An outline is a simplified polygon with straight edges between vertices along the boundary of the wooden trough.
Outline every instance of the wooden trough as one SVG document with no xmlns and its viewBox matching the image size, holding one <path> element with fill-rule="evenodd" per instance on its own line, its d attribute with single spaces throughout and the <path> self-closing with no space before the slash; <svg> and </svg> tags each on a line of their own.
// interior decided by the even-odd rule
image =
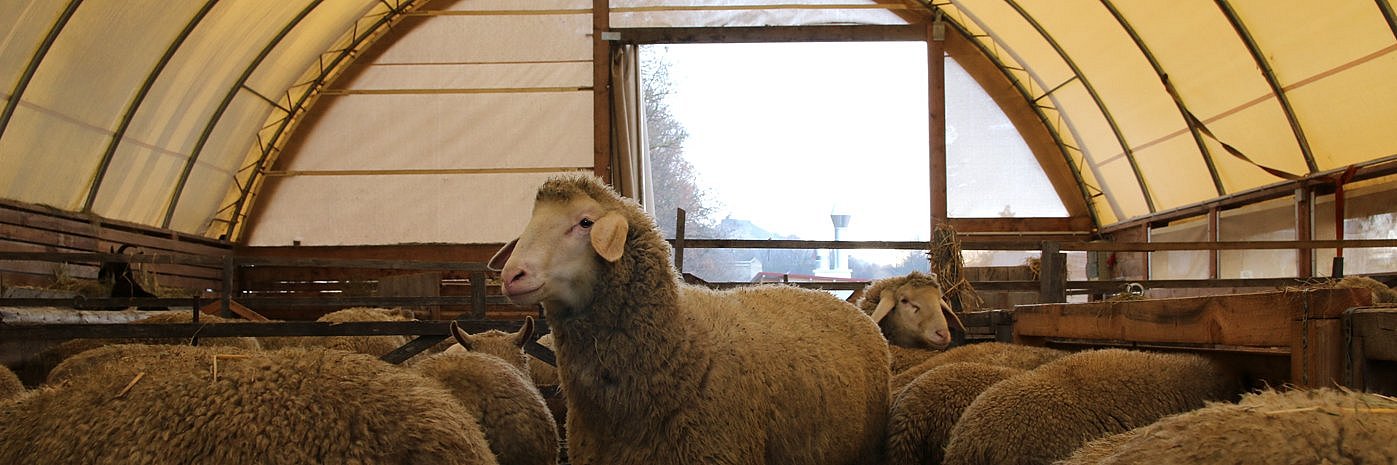
<svg viewBox="0 0 1397 465">
<path fill-rule="evenodd" d="M 1288 362 L 1288 377 L 1273 380 L 1275 369 L 1263 381 L 1273 384 L 1283 383 L 1311 387 L 1346 385 L 1351 375 L 1346 374 L 1350 344 L 1345 338 L 1344 317 L 1347 310 L 1371 305 L 1371 294 L 1365 289 L 1329 288 L 1184 298 L 1056 304 L 1020 305 L 1014 311 L 1013 336 L 1014 342 L 1032 345 L 1058 344 L 1116 346 L 1206 352 L 1224 358 L 1231 356 L 1250 357 L 1248 364 L 1257 365 L 1256 359 L 1281 359 Z"/>
</svg>

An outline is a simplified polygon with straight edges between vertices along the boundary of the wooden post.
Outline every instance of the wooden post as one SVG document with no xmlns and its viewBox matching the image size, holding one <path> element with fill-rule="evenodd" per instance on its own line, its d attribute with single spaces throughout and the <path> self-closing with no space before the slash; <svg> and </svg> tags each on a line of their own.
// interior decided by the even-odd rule
<svg viewBox="0 0 1397 465">
<path fill-rule="evenodd" d="M 674 244 L 675 264 L 676 269 L 682 276 L 683 272 L 684 257 L 685 237 L 686 210 L 678 207 L 676 217 L 676 228 L 675 226 L 676 235 Z"/>
<path fill-rule="evenodd" d="M 1219 236 L 1219 210 L 1216 206 L 1209 209 L 1207 219 L 1207 236 L 1206 241 L 1212 243 L 1218 242 Z M 1219 251 L 1215 249 L 1207 250 L 1208 256 L 1208 275 L 1210 279 L 1219 279 Z"/>
<path fill-rule="evenodd" d="M 1295 204 L 1297 240 L 1302 241 L 1308 241 L 1313 239 L 1313 206 L 1312 191 L 1309 187 L 1301 186 L 1295 190 Z M 1309 248 L 1298 248 L 1297 253 L 1297 278 L 1309 278 L 1314 276 L 1313 250 Z"/>
<path fill-rule="evenodd" d="M 1066 299 L 1066 282 L 1065 255 L 1060 252 L 1060 246 L 1057 242 L 1044 241 L 1042 247 L 1039 270 L 1040 290 L 1040 303 L 1064 303 Z"/>
<path fill-rule="evenodd" d="M 603 39 L 603 33 L 609 31 L 609 0 L 593 0 L 592 29 L 593 59 L 593 76 L 594 164 L 593 169 L 595 174 L 605 180 L 611 180 L 611 146 L 612 118 L 611 43 Z"/>
<path fill-rule="evenodd" d="M 926 45 L 928 50 L 927 65 L 928 78 L 929 118 L 930 178 L 931 190 L 931 240 L 934 245 L 937 222 L 946 222 L 948 217 L 947 196 L 947 157 L 945 109 L 945 25 L 938 14 L 937 19 L 928 25 Z"/>
<path fill-rule="evenodd" d="M 486 317 L 486 307 L 485 309 L 488 280 L 485 272 L 481 271 L 471 272 L 470 276 L 472 297 L 472 305 L 471 314 L 473 318 L 482 319 Z"/>
</svg>

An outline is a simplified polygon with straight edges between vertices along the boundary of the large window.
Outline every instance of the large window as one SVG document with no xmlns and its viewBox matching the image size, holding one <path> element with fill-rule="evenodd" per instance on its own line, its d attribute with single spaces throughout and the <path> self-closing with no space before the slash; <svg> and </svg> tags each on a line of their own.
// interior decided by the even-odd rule
<svg viewBox="0 0 1397 465">
<path fill-rule="evenodd" d="M 926 50 L 923 42 L 878 42 L 874 43 L 808 43 L 659 45 L 641 47 L 651 178 L 656 198 L 648 205 L 668 235 L 674 235 L 676 206 L 687 210 L 686 238 L 918 241 L 929 239 L 930 207 Z M 1032 155 L 1005 116 L 964 71 L 947 59 L 949 209 L 952 216 L 1065 216 L 1065 210 Z M 870 279 L 928 267 L 923 252 L 886 250 L 806 251 L 744 251 L 696 250 L 686 252 L 686 271 L 714 281 L 749 281 L 760 272 Z"/>
</svg>

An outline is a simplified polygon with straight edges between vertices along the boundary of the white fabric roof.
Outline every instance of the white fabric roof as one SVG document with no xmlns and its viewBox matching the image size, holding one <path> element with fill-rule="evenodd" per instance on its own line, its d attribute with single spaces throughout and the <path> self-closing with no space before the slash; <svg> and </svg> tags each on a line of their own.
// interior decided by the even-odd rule
<svg viewBox="0 0 1397 465">
<path fill-rule="evenodd" d="M 588 169 L 594 164 L 591 0 L 480 1 L 262 0 L 168 2 L 152 0 L 10 0 L 0 3 L 0 89 L 6 105 L 0 117 L 0 197 L 211 237 L 226 236 L 255 245 L 426 242 L 501 242 L 525 220 L 531 188 L 550 171 Z M 1071 163 L 1097 224 L 1102 226 L 1283 181 L 1257 165 L 1301 176 L 1397 155 L 1397 27 L 1389 0 L 1295 1 L 954 0 L 934 3 L 945 19 L 995 62 L 1050 128 L 1064 163 Z M 846 0 L 796 1 L 611 0 L 611 27 L 893 24 L 926 20 L 933 10 L 924 4 Z M 1228 154 L 1224 142 L 1253 162 Z"/>
</svg>

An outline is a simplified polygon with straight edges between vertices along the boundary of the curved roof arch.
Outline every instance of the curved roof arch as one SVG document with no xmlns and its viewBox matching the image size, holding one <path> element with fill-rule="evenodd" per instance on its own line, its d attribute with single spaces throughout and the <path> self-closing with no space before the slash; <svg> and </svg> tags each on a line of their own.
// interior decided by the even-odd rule
<svg viewBox="0 0 1397 465">
<path fill-rule="evenodd" d="M 0 89 L 6 102 L 0 115 L 0 198 L 241 242 L 263 230 L 274 244 L 311 226 L 277 224 L 283 213 L 354 197 L 365 204 L 357 219 L 396 210 L 391 200 L 438 205 L 463 196 L 484 198 L 482 205 L 461 206 L 467 215 L 490 215 L 502 199 L 551 170 L 584 169 L 592 165 L 592 14 L 609 8 L 606 27 L 703 27 L 778 25 L 923 23 L 940 14 L 965 40 L 949 52 L 981 61 L 967 66 L 1026 135 L 1045 170 L 1074 185 L 1057 187 L 1068 208 L 1105 227 L 1302 178 L 1397 159 L 1397 82 L 1397 25 L 1391 0 L 1298 1 L 1218 0 L 1127 2 L 1116 0 L 951 0 L 942 2 L 843 0 L 760 1 L 542 0 L 523 6 L 510 1 L 340 0 L 159 2 L 154 0 L 24 0 L 0 5 Z M 362 142 L 369 130 L 415 151 L 415 161 L 392 164 L 374 156 L 383 144 Z M 398 220 L 441 231 L 462 226 L 428 217 L 430 209 L 405 209 L 419 216 Z M 418 242 L 441 240 L 406 228 L 391 232 Z M 457 118 L 462 130 L 451 132 L 441 121 Z M 372 236 L 351 236 L 345 243 L 373 243 Z M 519 120 L 540 127 L 535 132 L 519 131 Z M 326 190 L 357 182 L 371 185 L 348 190 Z M 489 231 L 464 241 L 493 241 Z M 443 154 L 449 147 L 467 155 Z"/>
</svg>

